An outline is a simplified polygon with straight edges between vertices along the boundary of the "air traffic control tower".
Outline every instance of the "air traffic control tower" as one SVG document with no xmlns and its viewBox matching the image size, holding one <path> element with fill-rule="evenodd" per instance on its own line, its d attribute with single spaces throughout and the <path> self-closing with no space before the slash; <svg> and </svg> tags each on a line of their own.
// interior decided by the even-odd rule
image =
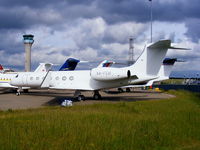
<svg viewBox="0 0 200 150">
<path fill-rule="evenodd" d="M 30 34 L 26 34 L 28 35 L 23 35 L 25 50 L 25 70 L 26 72 L 30 72 L 31 70 L 31 49 L 32 45 L 34 42 L 33 38 L 34 36 Z"/>
</svg>

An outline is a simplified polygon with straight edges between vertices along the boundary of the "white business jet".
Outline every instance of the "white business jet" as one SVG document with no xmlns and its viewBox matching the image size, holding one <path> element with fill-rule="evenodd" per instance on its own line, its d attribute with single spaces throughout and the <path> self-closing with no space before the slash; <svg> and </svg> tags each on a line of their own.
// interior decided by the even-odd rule
<svg viewBox="0 0 200 150">
<path fill-rule="evenodd" d="M 81 91 L 89 90 L 94 91 L 94 99 L 100 99 L 101 97 L 98 91 L 104 89 L 119 87 L 130 85 L 138 84 L 150 81 L 151 80 L 159 78 L 158 73 L 162 64 L 162 60 L 163 60 L 166 54 L 168 49 L 179 49 L 177 48 L 171 47 L 171 40 L 162 40 L 155 43 L 147 45 L 141 55 L 134 64 L 128 67 L 119 68 L 105 67 L 99 67 L 88 70 L 63 71 L 51 71 L 39 73 L 19 73 L 12 79 L 10 83 L 12 86 L 23 87 L 33 87 L 55 89 L 71 89 L 76 90 L 75 95 L 80 101 L 86 98 L 82 95 L 81 96 Z"/>
<path fill-rule="evenodd" d="M 158 76 L 158 78 L 151 80 L 147 82 L 141 83 L 138 85 L 130 85 L 118 88 L 119 93 L 120 92 L 121 92 L 125 91 L 123 90 L 125 87 L 126 91 L 126 92 L 130 92 L 130 88 L 144 87 L 148 87 L 153 85 L 154 83 L 159 82 L 166 80 L 168 80 L 171 73 L 173 69 L 175 62 L 183 62 L 185 61 L 179 60 L 176 58 L 166 58 L 163 60 L 163 64 L 161 66 L 157 76 Z"/>
<path fill-rule="evenodd" d="M 1 72 L 0 75 L 0 88 L 10 88 L 17 89 L 18 87 L 11 85 L 10 82 L 12 79 L 16 77 L 16 75 L 21 74 L 19 73 L 24 73 L 22 72 L 9 72 L 5 70 Z M 33 73 L 36 73 L 47 72 L 52 68 L 52 64 L 48 63 L 40 63 L 40 64 Z M 29 87 L 23 87 L 21 88 L 25 91 L 27 91 L 28 88 L 29 90 Z"/>
</svg>

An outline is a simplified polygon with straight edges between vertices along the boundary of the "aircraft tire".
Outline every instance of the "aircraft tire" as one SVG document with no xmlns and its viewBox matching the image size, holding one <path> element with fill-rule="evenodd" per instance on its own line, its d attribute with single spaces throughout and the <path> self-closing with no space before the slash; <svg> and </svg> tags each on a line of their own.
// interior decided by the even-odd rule
<svg viewBox="0 0 200 150">
<path fill-rule="evenodd" d="M 126 88 L 126 92 L 131 92 L 131 89 L 130 88 Z"/>
<path fill-rule="evenodd" d="M 19 96 L 20 94 L 21 93 L 16 93 L 16 96 Z"/>
<path fill-rule="evenodd" d="M 84 101 L 85 100 L 85 96 L 84 95 L 80 95 L 77 97 L 78 101 Z"/>
<path fill-rule="evenodd" d="M 118 92 L 120 93 L 124 92 L 122 88 L 118 88 Z"/>
<path fill-rule="evenodd" d="M 94 94 L 93 98 L 96 100 L 100 100 L 101 99 L 101 95 L 99 94 Z"/>
</svg>

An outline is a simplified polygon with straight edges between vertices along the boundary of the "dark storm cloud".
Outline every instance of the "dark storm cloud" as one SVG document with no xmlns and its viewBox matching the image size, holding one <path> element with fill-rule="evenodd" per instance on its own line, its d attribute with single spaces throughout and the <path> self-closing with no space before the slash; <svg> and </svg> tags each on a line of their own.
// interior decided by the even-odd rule
<svg viewBox="0 0 200 150">
<path fill-rule="evenodd" d="M 50 5 L 56 4 L 57 1 L 55 0 L 33 0 L 35 1 L 31 0 L 1 0 L 0 2 L 0 6 L 2 7 L 11 8 L 20 7 L 24 6 L 32 8 L 42 8 L 46 7 Z"/>
<path fill-rule="evenodd" d="M 52 25 L 52 22 L 47 22 L 48 18 L 44 19 L 42 14 L 50 9 L 62 16 L 63 21 L 69 21 L 69 19 L 86 18 L 91 18 L 100 16 L 104 18 L 107 23 L 114 23 L 128 21 L 145 22 L 149 21 L 150 15 L 150 4 L 149 0 L 111 0 L 107 1 L 97 0 L 58 0 L 60 1 L 52 0 L 0 0 L 0 19 L 3 20 L 0 24 L 0 28 L 14 28 L 12 29 L 26 28 L 31 25 L 39 24 L 44 25 Z M 174 22 L 183 21 L 189 18 L 200 18 L 199 10 L 200 6 L 199 0 L 193 0 L 187 1 L 183 0 L 179 0 L 172 2 L 165 2 L 153 0 L 153 16 L 154 20 L 161 21 L 172 21 Z M 28 9 L 36 13 L 36 16 L 29 14 Z M 53 25 L 62 23 L 60 21 L 56 21 Z"/>
<path fill-rule="evenodd" d="M 15 40 L 16 36 L 15 32 L 13 31 L 1 31 L 0 38 L 1 39 L 0 46 L 0 52 L 2 49 L 5 53 L 9 54 L 13 54 L 20 53 L 23 49 L 24 51 L 24 46 L 22 40 L 23 40 L 22 38 L 21 42 L 19 42 Z"/>
<path fill-rule="evenodd" d="M 51 26 L 56 24 L 62 22 L 62 19 L 58 17 L 55 16 L 54 18 L 50 16 L 53 16 L 57 13 L 51 9 L 40 9 L 38 10 L 30 8 L 25 7 L 13 8 L 8 9 L 2 8 L 0 6 L 0 21 L 1 19 L 0 26 L 0 30 L 6 29 L 10 30 L 11 29 L 17 30 L 21 30 L 25 29 L 30 28 L 36 25 L 44 25 Z"/>
<path fill-rule="evenodd" d="M 43 26 L 47 26 L 51 28 L 52 32 L 55 30 L 62 30 L 62 26 L 64 26 L 67 24 L 72 24 L 72 26 L 76 26 L 73 23 L 79 18 L 87 18 L 102 17 L 107 24 L 116 24 L 125 22 L 134 21 L 138 23 L 144 23 L 149 22 L 150 18 L 150 4 L 149 0 L 90 0 L 21 0 L 0 0 L 0 38 L 4 38 L 0 43 L 0 50 L 6 50 L 7 53 L 15 53 L 23 49 L 22 43 L 15 42 L 9 43 L 14 38 L 9 35 L 13 32 L 24 33 L 28 29 L 35 27 Z M 188 1 L 184 0 L 168 1 L 157 0 L 153 0 L 153 18 L 155 21 L 176 22 L 186 22 L 186 26 L 188 29 L 186 35 L 196 42 L 200 39 L 200 30 L 198 30 L 200 21 L 200 15 L 199 11 L 200 5 L 199 0 L 192 0 Z M 102 43 L 99 43 L 100 38 L 95 41 L 88 35 L 83 39 L 86 41 L 80 41 L 80 43 L 77 42 L 79 47 L 85 47 L 89 46 L 95 48 L 99 48 Z M 110 42 L 117 41 L 113 37 L 106 33 L 102 40 L 112 43 Z M 126 42 L 124 37 L 124 41 L 120 40 L 116 42 Z M 165 37 L 161 33 L 160 36 Z"/>
<path fill-rule="evenodd" d="M 126 21 L 133 20 L 139 22 L 144 22 L 149 21 L 150 16 L 149 15 L 150 8 L 150 4 L 148 0 L 142 0 L 144 1 L 138 0 L 134 0 L 136 1 L 130 0 L 125 0 L 127 1 L 121 0 L 117 0 L 101 1 L 99 0 L 98 3 L 99 7 L 104 11 L 104 14 L 103 14 L 107 21 L 114 22 L 121 20 L 119 21 Z M 165 3 L 161 1 L 153 0 L 153 16 L 154 20 L 161 21 L 183 21 L 184 19 L 196 17 L 200 17 L 199 10 L 200 5 L 199 0 L 190 0 L 192 1 L 179 0 L 172 2 L 165 2 Z"/>
<path fill-rule="evenodd" d="M 194 19 L 190 20 L 190 21 L 186 23 L 186 28 L 187 26 L 188 30 L 186 34 L 187 36 L 191 38 L 193 42 L 198 42 L 198 41 L 200 38 L 200 28 L 199 30 L 200 26 L 200 19 Z"/>
<path fill-rule="evenodd" d="M 27 24 L 32 24 L 33 22 L 25 13 L 18 11 L 9 11 L 5 9 L 2 9 L 1 7 L 0 12 L 0 20 L 1 20 L 0 24 L 0 28 L 1 30 L 4 29 L 23 29 L 27 27 L 29 25 Z"/>
</svg>

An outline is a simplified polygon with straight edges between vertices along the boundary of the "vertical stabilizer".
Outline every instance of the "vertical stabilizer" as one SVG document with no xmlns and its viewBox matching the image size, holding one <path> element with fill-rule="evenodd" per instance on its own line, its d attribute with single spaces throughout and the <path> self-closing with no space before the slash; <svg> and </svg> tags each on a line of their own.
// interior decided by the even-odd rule
<svg viewBox="0 0 200 150">
<path fill-rule="evenodd" d="M 165 58 L 161 67 L 159 73 L 158 72 L 159 77 L 164 77 L 169 78 L 170 75 L 172 71 L 174 65 L 177 60 L 176 58 Z"/>
<path fill-rule="evenodd" d="M 59 70 L 60 71 L 68 71 L 71 70 L 69 71 L 75 70 L 75 69 L 77 65 L 77 64 L 81 61 L 73 58 L 69 58 L 69 60 L 68 58 L 64 64 L 63 64 Z"/>
<path fill-rule="evenodd" d="M 130 67 L 132 71 L 130 72 L 135 72 L 142 75 L 148 75 L 157 76 L 158 73 L 162 64 L 162 62 L 167 52 L 168 48 L 170 48 L 171 44 L 171 41 L 169 40 L 161 40 L 146 47 L 142 54 L 141 55 L 133 65 L 131 66 Z"/>
<path fill-rule="evenodd" d="M 3 69 L 3 67 L 0 63 L 0 71 L 4 70 Z"/>
<path fill-rule="evenodd" d="M 48 72 L 50 69 L 51 71 L 52 65 L 51 63 L 40 63 L 40 64 L 36 69 L 34 72 Z"/>
</svg>

